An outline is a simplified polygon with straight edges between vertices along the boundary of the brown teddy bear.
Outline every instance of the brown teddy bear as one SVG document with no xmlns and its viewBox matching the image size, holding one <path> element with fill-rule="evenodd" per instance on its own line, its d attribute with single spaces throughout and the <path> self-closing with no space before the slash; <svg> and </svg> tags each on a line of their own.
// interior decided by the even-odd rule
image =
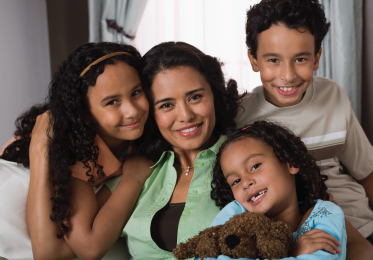
<svg viewBox="0 0 373 260">
<path fill-rule="evenodd" d="M 267 259 L 276 259 L 289 256 L 292 245 L 293 238 L 291 230 L 289 226 L 281 221 L 275 222 L 271 220 L 262 214 L 256 213 L 242 213 L 232 217 L 223 225 L 208 228 L 202 231 L 197 235 L 189 239 L 184 243 L 180 243 L 172 252 L 176 258 L 180 260 L 198 256 L 202 259 L 209 257 L 217 257 L 220 255 L 225 255 L 232 258 Z"/>
</svg>

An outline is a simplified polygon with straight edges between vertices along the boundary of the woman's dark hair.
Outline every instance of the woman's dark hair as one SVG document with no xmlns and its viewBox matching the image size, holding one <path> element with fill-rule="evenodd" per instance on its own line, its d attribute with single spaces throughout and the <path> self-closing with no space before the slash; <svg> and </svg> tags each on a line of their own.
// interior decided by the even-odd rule
<svg viewBox="0 0 373 260">
<path fill-rule="evenodd" d="M 187 66 L 192 68 L 201 73 L 209 84 L 213 93 L 214 99 L 216 122 L 213 133 L 215 135 L 226 134 L 236 126 L 234 119 L 237 113 L 240 99 L 246 94 L 239 95 L 236 82 L 230 79 L 226 85 L 222 69 L 223 63 L 216 58 L 205 54 L 195 47 L 189 44 L 182 42 L 166 42 L 155 46 L 144 55 L 141 60 L 141 78 L 143 86 L 149 97 L 150 101 L 150 111 L 148 121 L 154 126 L 149 129 L 145 129 L 138 149 L 148 156 L 147 157 L 154 161 L 158 160 L 164 150 L 172 150 L 171 146 L 162 136 L 154 120 L 154 101 L 152 97 L 151 89 L 154 79 L 158 73 L 176 68 L 182 66 Z"/>
<path fill-rule="evenodd" d="M 258 34 L 268 29 L 273 25 L 277 25 L 280 23 L 291 29 L 296 29 L 302 26 L 307 27 L 311 34 L 314 35 L 315 41 L 315 56 L 321 48 L 321 44 L 329 28 L 330 23 L 327 24 L 323 5 L 319 4 L 317 0 L 263 0 L 259 3 L 254 5 L 247 11 L 246 34 L 246 42 L 247 46 L 250 50 L 251 55 L 256 59 L 257 58 L 258 38 Z"/>
<path fill-rule="evenodd" d="M 103 176 L 103 167 L 97 163 L 99 151 L 98 146 L 93 143 L 97 132 L 96 127 L 87 102 L 87 92 L 90 86 L 94 86 L 99 75 L 103 73 L 106 65 L 115 64 L 119 61 L 123 61 L 137 69 L 139 65 L 140 55 L 136 49 L 129 45 L 114 43 L 104 42 L 100 43 L 88 43 L 83 45 L 70 54 L 62 63 L 55 74 L 49 86 L 49 93 L 45 104 L 33 107 L 16 120 L 17 129 L 14 134 L 19 139 L 6 148 L 1 158 L 23 164 L 25 168 L 29 166 L 29 156 L 30 135 L 34 126 L 37 116 L 49 109 L 52 117 L 50 124 L 50 141 L 48 157 L 49 173 L 51 177 L 54 193 L 52 200 L 52 212 L 51 219 L 59 224 L 60 230 L 57 236 L 62 239 L 69 228 L 63 223 L 70 213 L 70 188 L 71 172 L 70 167 L 78 161 L 82 161 L 87 168 L 87 176 L 90 176 L 88 183 L 93 183 L 92 179 L 91 168 L 88 163 L 92 161 L 97 169 L 99 177 Z M 126 52 L 132 55 L 119 55 L 108 58 L 91 67 L 83 76 L 79 77 L 80 73 L 89 65 L 96 60 L 112 52 Z"/>
<path fill-rule="evenodd" d="M 262 121 L 255 121 L 252 125 L 244 127 L 233 132 L 221 146 L 217 155 L 217 159 L 213 171 L 213 175 L 211 197 L 215 202 L 218 207 L 222 208 L 235 199 L 230 187 L 225 178 L 222 171 L 220 162 L 222 154 L 232 142 L 235 142 L 247 137 L 261 141 L 273 148 L 274 153 L 279 161 L 284 164 L 288 163 L 292 167 L 299 168 L 299 172 L 295 175 L 296 187 L 298 202 L 300 202 L 300 209 L 301 213 L 305 213 L 310 208 L 315 205 L 315 199 L 328 199 L 327 188 L 324 182 L 327 180 L 327 176 L 321 174 L 320 170 L 316 163 L 315 159 L 309 154 L 306 147 L 299 137 L 295 136 L 291 131 L 286 128 L 270 122 Z"/>
</svg>

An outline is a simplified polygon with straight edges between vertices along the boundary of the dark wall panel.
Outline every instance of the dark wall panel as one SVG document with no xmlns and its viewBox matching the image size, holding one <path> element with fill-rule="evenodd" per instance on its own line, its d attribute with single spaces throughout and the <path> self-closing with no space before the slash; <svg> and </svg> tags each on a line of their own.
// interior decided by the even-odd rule
<svg viewBox="0 0 373 260">
<path fill-rule="evenodd" d="M 51 71 L 52 76 L 60 64 L 68 55 L 70 53 L 78 47 L 88 41 L 88 7 L 87 0 L 47 0 L 48 24 L 50 48 L 51 64 Z"/>
<path fill-rule="evenodd" d="M 363 40 L 363 51 L 362 58 L 363 62 L 362 71 L 363 75 L 362 98 L 362 125 L 372 145 L 373 143 L 373 47 L 373 0 L 364 0 L 364 17 Z"/>
</svg>

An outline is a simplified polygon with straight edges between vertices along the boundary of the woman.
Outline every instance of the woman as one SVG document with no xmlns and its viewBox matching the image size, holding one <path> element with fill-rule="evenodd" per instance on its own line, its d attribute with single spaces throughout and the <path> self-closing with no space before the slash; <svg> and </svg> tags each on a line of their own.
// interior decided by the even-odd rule
<svg viewBox="0 0 373 260">
<path fill-rule="evenodd" d="M 97 211 L 97 202 L 91 185 L 97 185 L 108 177 L 121 174 L 121 161 L 128 151 L 130 142 L 141 137 L 148 116 L 149 104 L 137 71 L 140 55 L 136 49 L 129 45 L 110 43 L 90 43 L 80 47 L 63 62 L 51 82 L 49 96 L 45 105 L 34 107 L 20 118 L 17 130 L 15 134 L 18 140 L 8 146 L 0 158 L 21 163 L 27 167 L 32 161 L 30 185 L 27 208 L 27 222 L 35 258 L 44 258 L 39 253 L 42 243 L 43 252 L 50 250 L 53 255 L 57 249 L 65 258 L 74 256 L 71 250 L 62 239 L 55 239 L 57 234 L 61 238 L 74 227 L 74 221 L 88 222 L 89 218 L 84 209 L 88 207 Z M 48 141 L 45 134 L 33 136 L 30 145 L 30 135 L 36 116 L 49 109 L 49 113 L 44 113 L 43 117 L 51 117 L 50 123 L 51 135 Z M 135 195 L 128 198 L 129 209 L 133 207 L 141 187 L 147 176 L 139 174 L 132 176 L 130 171 L 126 171 L 128 192 Z M 101 225 L 94 225 L 90 222 L 92 233 L 99 229 L 99 234 L 104 238 L 106 232 L 111 232 L 105 224 L 105 231 L 100 231 Z M 33 173 L 36 166 L 42 166 L 45 174 L 37 176 Z M 37 156 L 38 152 L 31 152 L 29 160 L 29 144 L 31 151 L 36 147 L 43 156 Z M 86 191 L 83 197 L 79 197 L 80 191 Z M 69 223 L 64 220 L 73 215 Z M 108 249 L 113 243 L 108 244 L 103 246 Z M 76 210 L 78 203 L 84 204 Z M 119 222 L 119 229 L 125 224 Z M 129 216 L 130 209 L 125 213 Z M 48 233 L 54 238 L 49 239 Z M 107 164 L 109 159 L 113 164 Z"/>
<path fill-rule="evenodd" d="M 145 90 L 149 92 L 152 114 L 158 127 L 152 134 L 150 141 L 144 143 L 140 149 L 156 163 L 152 174 L 145 183 L 133 213 L 123 231 L 122 235 L 126 237 L 130 254 L 134 259 L 173 259 L 171 251 L 178 243 L 195 235 L 203 229 L 209 226 L 219 210 L 210 197 L 211 185 L 211 172 L 216 153 L 220 145 L 225 139 L 225 134 L 235 128 L 234 118 L 237 114 L 238 104 L 243 95 L 238 94 L 236 82 L 231 79 L 226 86 L 220 62 L 216 58 L 206 55 L 189 44 L 169 42 L 158 45 L 153 48 L 143 57 L 142 80 Z M 113 192 L 119 177 L 107 182 L 106 184 Z"/>
</svg>

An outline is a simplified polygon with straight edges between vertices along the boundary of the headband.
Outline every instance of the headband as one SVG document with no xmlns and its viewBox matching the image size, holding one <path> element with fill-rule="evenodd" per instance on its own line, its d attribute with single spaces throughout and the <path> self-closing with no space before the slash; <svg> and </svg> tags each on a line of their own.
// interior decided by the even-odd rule
<svg viewBox="0 0 373 260">
<path fill-rule="evenodd" d="M 251 127 L 251 125 L 247 126 L 241 129 L 243 131 Z"/>
<path fill-rule="evenodd" d="M 111 53 L 104 56 L 98 59 L 93 62 L 83 70 L 83 72 L 78 76 L 80 77 L 84 76 L 87 71 L 91 68 L 91 66 L 95 65 L 104 60 L 111 57 L 124 54 L 125 55 L 127 55 L 133 57 L 133 55 L 127 52 L 113 52 L 115 53 Z"/>
</svg>

